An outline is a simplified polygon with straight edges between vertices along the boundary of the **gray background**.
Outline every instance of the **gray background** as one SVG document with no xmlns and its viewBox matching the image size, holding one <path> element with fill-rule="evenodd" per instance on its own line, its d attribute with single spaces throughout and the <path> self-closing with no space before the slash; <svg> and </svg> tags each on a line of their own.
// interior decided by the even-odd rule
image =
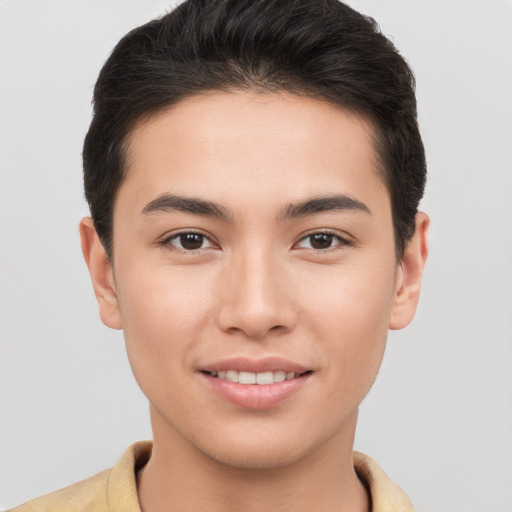
<svg viewBox="0 0 512 512">
<path fill-rule="evenodd" d="M 412 65 L 417 75 L 420 122 L 428 155 L 430 179 L 423 209 L 432 216 L 431 253 L 425 275 L 423 295 L 415 322 L 404 331 L 391 334 L 382 370 L 375 387 L 362 405 L 356 448 L 371 455 L 408 493 L 420 511 L 512 511 L 512 83 L 512 2 L 508 0 L 420 1 L 352 0 L 351 5 L 375 17 Z M 150 437 L 147 403 L 132 378 L 120 334 L 101 325 L 89 280 L 80 252 L 77 223 L 87 210 L 82 197 L 80 152 L 90 117 L 90 100 L 96 75 L 114 44 L 128 30 L 163 12 L 167 1 L 4 0 L 0 2 L 0 443 L 0 506 L 5 508 L 79 480 L 114 464 L 130 442 Z"/>
</svg>

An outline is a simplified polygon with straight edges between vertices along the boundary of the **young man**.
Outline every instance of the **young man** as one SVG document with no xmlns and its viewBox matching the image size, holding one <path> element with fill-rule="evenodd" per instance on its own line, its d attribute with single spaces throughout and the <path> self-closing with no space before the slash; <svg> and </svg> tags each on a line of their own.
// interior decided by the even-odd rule
<svg viewBox="0 0 512 512">
<path fill-rule="evenodd" d="M 82 250 L 89 269 L 104 324 L 124 331 L 128 355 L 137 381 L 149 399 L 154 441 L 130 446 L 116 466 L 85 481 L 23 505 L 18 511 L 267 511 L 380 511 L 413 510 L 407 497 L 368 456 L 352 452 L 359 405 L 373 383 L 383 356 L 388 329 L 403 329 L 414 317 L 427 250 L 428 217 L 417 211 L 425 183 L 425 158 L 418 130 L 412 73 L 389 41 L 380 34 L 375 24 L 336 0 L 189 0 L 162 18 L 134 30 L 122 39 L 101 71 L 94 93 L 94 116 L 84 144 L 84 182 L 92 217 L 81 221 Z"/>
</svg>

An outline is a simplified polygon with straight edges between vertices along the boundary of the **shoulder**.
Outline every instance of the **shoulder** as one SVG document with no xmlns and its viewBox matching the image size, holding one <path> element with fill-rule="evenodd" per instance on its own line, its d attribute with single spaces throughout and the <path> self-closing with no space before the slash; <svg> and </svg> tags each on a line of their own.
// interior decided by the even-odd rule
<svg viewBox="0 0 512 512">
<path fill-rule="evenodd" d="M 414 507 L 407 495 L 397 484 L 393 482 L 373 459 L 362 453 L 358 452 L 354 452 L 353 457 L 355 470 L 359 478 L 367 488 L 371 497 L 372 505 L 372 512 L 414 512 Z"/>
<path fill-rule="evenodd" d="M 151 455 L 152 443 L 147 441 L 133 444 L 125 452 L 117 464 L 113 467 L 85 480 L 49 494 L 32 500 L 11 510 L 11 512 L 140 512 L 137 491 L 136 476 L 137 472 L 147 461 Z"/>
<path fill-rule="evenodd" d="M 41 497 L 32 500 L 22 505 L 11 510 L 11 512 L 83 512 L 101 512 L 108 511 L 108 482 L 111 468 L 87 479 Z"/>
</svg>

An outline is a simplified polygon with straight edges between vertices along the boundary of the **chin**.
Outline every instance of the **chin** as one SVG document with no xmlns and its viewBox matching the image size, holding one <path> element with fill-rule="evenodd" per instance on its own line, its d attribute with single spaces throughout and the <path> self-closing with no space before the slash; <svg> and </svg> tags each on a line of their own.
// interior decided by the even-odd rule
<svg viewBox="0 0 512 512">
<path fill-rule="evenodd" d="M 321 432 L 314 430 L 308 430 L 307 425 L 296 425 L 295 428 L 289 424 L 271 425 L 258 422 L 259 424 L 244 428 L 239 424 L 236 429 L 211 429 L 208 437 L 196 438 L 195 447 L 211 460 L 224 465 L 240 469 L 264 470 L 277 469 L 291 466 L 307 459 L 324 445 L 328 444 L 332 436 L 332 432 Z"/>
<path fill-rule="evenodd" d="M 213 461 L 220 464 L 238 469 L 259 470 L 266 470 L 283 468 L 292 465 L 305 456 L 297 448 L 296 442 L 293 446 L 285 446 L 281 443 L 277 442 L 261 444 L 257 443 L 246 443 L 230 443 L 224 446 L 217 446 L 213 449 L 203 452 Z"/>
</svg>

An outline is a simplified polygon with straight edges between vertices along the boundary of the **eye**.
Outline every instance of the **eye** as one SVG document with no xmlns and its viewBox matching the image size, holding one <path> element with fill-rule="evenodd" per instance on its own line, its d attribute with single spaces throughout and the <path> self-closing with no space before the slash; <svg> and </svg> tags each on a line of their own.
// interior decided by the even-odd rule
<svg viewBox="0 0 512 512">
<path fill-rule="evenodd" d="M 316 232 L 306 236 L 299 241 L 297 245 L 299 248 L 312 249 L 319 251 L 323 251 L 340 246 L 348 245 L 349 241 L 339 235 L 328 232 Z"/>
<path fill-rule="evenodd" d="M 214 245 L 210 239 L 204 234 L 195 232 L 183 232 L 171 236 L 163 241 L 161 245 L 170 246 L 174 249 L 177 249 L 181 251 L 191 252 L 214 247 Z"/>
</svg>

